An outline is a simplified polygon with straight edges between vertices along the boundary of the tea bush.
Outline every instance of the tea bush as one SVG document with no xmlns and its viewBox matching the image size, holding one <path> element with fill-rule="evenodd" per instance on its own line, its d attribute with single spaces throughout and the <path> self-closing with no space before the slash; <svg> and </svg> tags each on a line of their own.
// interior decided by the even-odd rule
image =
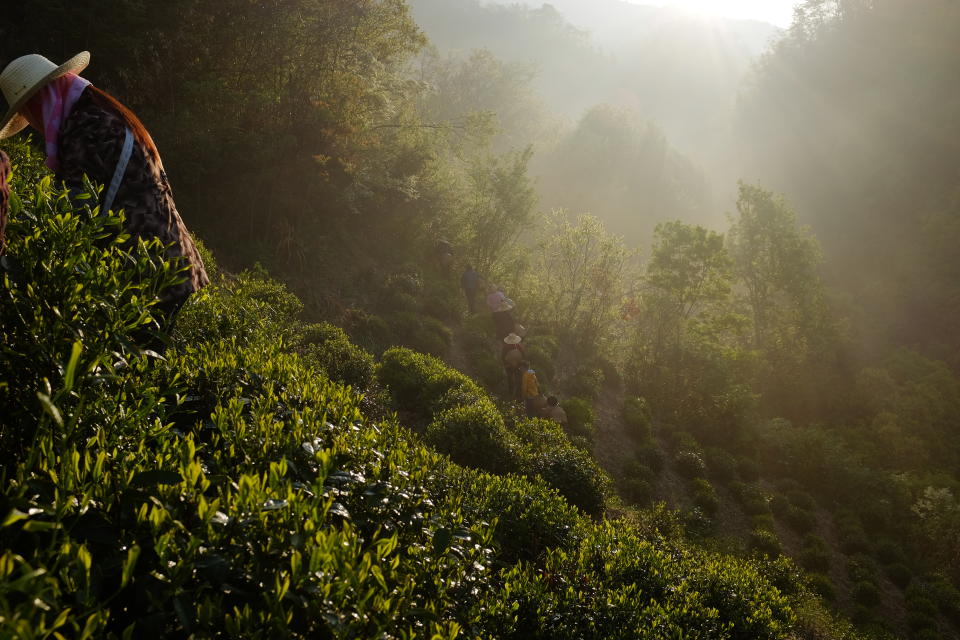
<svg viewBox="0 0 960 640">
<path fill-rule="evenodd" d="M 351 342 L 343 330 L 329 323 L 323 323 L 308 325 L 301 331 L 298 347 L 305 361 L 323 370 L 331 379 L 349 386 L 358 391 L 366 390 L 373 380 L 375 365 L 372 355 Z"/>
<path fill-rule="evenodd" d="M 855 585 L 852 591 L 852 597 L 855 602 L 865 607 L 876 607 L 880 602 L 880 592 L 878 588 L 873 582 L 865 581 L 858 581 Z"/>
<path fill-rule="evenodd" d="M 758 552 L 772 558 L 782 554 L 781 542 L 775 533 L 766 529 L 756 529 L 751 532 L 748 542 L 748 545 L 751 550 Z"/>
<path fill-rule="evenodd" d="M 905 565 L 901 563 L 895 563 L 885 566 L 884 570 L 890 581 L 902 590 L 908 587 L 913 578 L 912 571 Z"/>
<path fill-rule="evenodd" d="M 706 466 L 700 453 L 688 450 L 684 450 L 675 454 L 674 460 L 678 473 L 688 478 L 702 478 L 706 470 Z"/>
<path fill-rule="evenodd" d="M 648 441 L 652 436 L 652 423 L 649 406 L 645 398 L 639 397 L 630 397 L 625 400 L 623 411 L 623 419 L 631 434 L 642 442 Z"/>
<path fill-rule="evenodd" d="M 610 481 L 606 474 L 586 451 L 575 446 L 568 440 L 563 431 L 555 422 L 539 419 L 519 421 L 514 428 L 515 433 L 526 446 L 525 452 L 524 472 L 530 475 L 537 475 L 543 478 L 571 503 L 593 517 L 601 517 L 605 508 L 605 498 L 609 490 Z"/>
<path fill-rule="evenodd" d="M 122 217 L 91 214 L 86 204 L 96 202 L 97 190 L 91 185 L 73 200 L 47 176 L 32 191 L 11 199 L 11 216 L 7 229 L 8 248 L 0 275 L 0 318 L 0 449 L 15 460 L 33 446 L 44 425 L 56 425 L 60 442 L 76 442 L 98 429 L 111 429 L 125 418 L 119 410 L 120 397 L 101 399 L 110 392 L 123 393 L 118 386 L 110 384 L 131 360 L 140 356 L 139 345 L 155 336 L 159 326 L 150 313 L 163 289 L 183 277 L 170 263 L 162 261 L 160 244 L 133 239 L 122 229 Z M 141 410 L 147 412 L 152 399 L 144 396 Z"/>
<path fill-rule="evenodd" d="M 579 366 L 571 377 L 564 383 L 563 389 L 567 395 L 583 398 L 589 401 L 593 401 L 598 398 L 604 383 L 604 376 L 603 372 L 600 368 L 591 366 Z"/>
<path fill-rule="evenodd" d="M 707 514 L 711 516 L 715 515 L 719 508 L 720 502 L 716 492 L 713 487 L 706 479 L 700 478 L 696 478 L 691 482 L 692 490 L 693 503 Z"/>
<path fill-rule="evenodd" d="M 825 541 L 818 536 L 812 534 L 805 536 L 802 549 L 799 560 L 801 565 L 808 570 L 815 572 L 825 573 L 829 570 L 831 563 L 829 547 Z"/>
<path fill-rule="evenodd" d="M 836 598 L 836 590 L 833 582 L 829 576 L 819 573 L 813 573 L 808 576 L 808 582 L 812 590 L 826 600 L 833 602 Z"/>
<path fill-rule="evenodd" d="M 513 476 L 497 477 L 458 466 L 419 443 L 409 429 L 392 420 L 372 421 L 363 413 L 360 396 L 326 376 L 319 376 L 294 349 L 303 330 L 293 298 L 258 271 L 220 281 L 184 309 L 183 333 L 161 357 L 140 351 L 130 336 L 153 323 L 149 312 L 157 293 L 177 275 L 144 244 L 122 244 L 114 218 L 78 216 L 52 184 L 40 182 L 29 199 L 21 192 L 11 221 L 9 253 L 21 267 L 0 280 L 4 460 L 0 480 L 0 636 L 19 638 L 359 638 L 452 640 L 456 638 L 713 638 L 785 640 L 797 636 L 797 617 L 783 583 L 752 562 L 695 549 L 665 525 L 645 538 L 631 522 L 591 522 L 543 480 Z M 428 356 L 393 348 L 376 370 L 392 402 L 431 424 L 472 405 L 487 410 L 479 386 Z M 519 424 L 517 437 L 532 468 L 598 514 L 603 477 L 586 453 L 562 442 L 553 430 L 536 445 Z M 258 329 L 257 312 L 269 314 Z"/>
<path fill-rule="evenodd" d="M 452 337 L 451 331 L 442 322 L 431 317 L 408 311 L 401 311 L 383 316 L 390 329 L 393 343 L 438 357 L 446 354 L 449 349 Z"/>
<path fill-rule="evenodd" d="M 592 441 L 594 434 L 593 423 L 595 418 L 593 408 L 589 401 L 578 397 L 569 397 L 564 400 L 561 405 L 567 415 L 568 420 L 567 429 L 573 435 L 578 435 L 586 437 Z"/>
<path fill-rule="evenodd" d="M 735 457 L 725 450 L 718 447 L 710 447 L 705 452 L 705 456 L 707 468 L 710 475 L 723 485 L 728 485 L 738 479 L 737 462 Z"/>
<path fill-rule="evenodd" d="M 437 450 L 448 455 L 459 464 L 496 473 L 508 473 L 517 469 L 517 446 L 512 443 L 513 437 L 506 429 L 501 416 L 488 400 L 477 404 L 452 408 L 441 412 L 435 416 L 426 433 L 426 441 Z"/>
</svg>

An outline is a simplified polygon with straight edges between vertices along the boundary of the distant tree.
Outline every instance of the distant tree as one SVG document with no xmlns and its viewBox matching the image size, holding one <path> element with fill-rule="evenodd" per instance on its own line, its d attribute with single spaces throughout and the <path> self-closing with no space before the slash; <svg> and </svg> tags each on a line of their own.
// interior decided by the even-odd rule
<svg viewBox="0 0 960 640">
<path fill-rule="evenodd" d="M 727 236 L 727 247 L 733 263 L 733 271 L 740 295 L 751 317 L 752 347 L 760 353 L 764 364 L 758 380 L 770 404 L 786 412 L 804 403 L 809 394 L 803 392 L 801 381 L 813 383 L 817 377 L 821 385 L 826 379 L 812 374 L 812 366 L 831 368 L 837 357 L 838 332 L 827 306 L 824 286 L 819 273 L 820 254 L 817 242 L 808 229 L 798 226 L 795 215 L 783 198 L 759 187 L 741 183 L 737 205 L 737 215 Z"/>
<path fill-rule="evenodd" d="M 657 225 L 654 243 L 640 290 L 640 302 L 634 310 L 635 324 L 628 368 L 637 391 L 654 402 L 656 411 L 672 414 L 686 422 L 717 421 L 717 399 L 732 396 L 738 386 L 749 382 L 744 372 L 745 355 L 740 344 L 745 322 L 731 308 L 732 267 L 722 235 L 704 228 L 677 222 Z"/>
<path fill-rule="evenodd" d="M 678 367 L 683 348 L 682 342 L 687 323 L 695 315 L 707 315 L 729 296 L 731 284 L 730 261 L 725 250 L 723 236 L 702 227 L 689 225 L 679 222 L 660 223 L 655 229 L 655 241 L 643 284 L 643 304 L 646 316 L 653 321 L 652 331 L 655 359 L 660 361 L 670 352 Z"/>
<path fill-rule="evenodd" d="M 472 263 L 481 273 L 492 274 L 496 273 L 502 258 L 510 253 L 520 235 L 529 228 L 532 221 L 536 204 L 536 196 L 526 172 L 532 152 L 530 147 L 523 151 L 508 153 L 500 157 L 486 156 L 475 161 L 470 171 L 470 191 L 463 214 L 463 225 L 466 231 L 467 253 Z"/>
</svg>

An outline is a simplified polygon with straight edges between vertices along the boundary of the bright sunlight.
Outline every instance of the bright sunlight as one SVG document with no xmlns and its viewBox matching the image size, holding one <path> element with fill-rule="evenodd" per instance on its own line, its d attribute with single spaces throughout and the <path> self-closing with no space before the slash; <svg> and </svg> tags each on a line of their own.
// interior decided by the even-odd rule
<svg viewBox="0 0 960 640">
<path fill-rule="evenodd" d="M 797 4 L 796 0 L 629 0 L 637 4 L 653 4 L 669 6 L 686 9 L 692 12 L 707 15 L 759 20 L 772 23 L 782 27 L 788 27 L 792 17 L 793 7 Z"/>
</svg>

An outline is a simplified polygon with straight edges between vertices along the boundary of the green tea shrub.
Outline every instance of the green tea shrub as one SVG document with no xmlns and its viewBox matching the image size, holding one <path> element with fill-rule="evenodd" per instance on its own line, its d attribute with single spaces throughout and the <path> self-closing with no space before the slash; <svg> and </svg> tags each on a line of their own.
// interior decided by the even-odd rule
<svg viewBox="0 0 960 640">
<path fill-rule="evenodd" d="M 744 511 L 748 515 L 762 515 L 770 513 L 770 498 L 759 484 L 750 484 L 739 482 L 731 484 L 731 490 Z"/>
<path fill-rule="evenodd" d="M 912 581 L 913 577 L 912 571 L 905 565 L 901 563 L 896 563 L 885 566 L 884 570 L 890 581 L 902 590 L 906 589 Z"/>
<path fill-rule="evenodd" d="M 446 398 L 448 406 L 451 396 L 446 395 L 453 390 L 463 391 L 473 398 L 486 398 L 486 394 L 467 376 L 451 368 L 433 356 L 422 354 L 403 347 L 392 347 L 382 355 L 377 371 L 377 381 L 388 390 L 393 401 L 398 408 L 431 418 L 439 403 Z"/>
<path fill-rule="evenodd" d="M 495 519 L 493 541 L 498 547 L 500 561 L 511 564 L 521 561 L 535 561 L 550 549 L 572 549 L 583 534 L 581 517 L 575 508 L 540 478 L 524 478 L 517 476 L 498 476 L 452 470 L 443 480 L 444 490 L 453 506 L 471 520 L 476 521 Z"/>
<path fill-rule="evenodd" d="M 852 555 L 848 558 L 847 567 L 848 574 L 853 581 L 865 581 L 876 582 L 878 575 L 878 569 L 875 563 L 871 557 L 862 553 Z"/>
<path fill-rule="evenodd" d="M 506 394 L 506 374 L 502 363 L 489 349 L 479 352 L 470 354 L 470 363 L 474 370 L 479 381 L 487 388 L 493 390 L 501 390 Z"/>
<path fill-rule="evenodd" d="M 455 324 L 462 314 L 463 296 L 451 287 L 445 288 L 430 288 L 421 295 L 417 310 L 421 314 L 426 315 L 448 324 Z"/>
<path fill-rule="evenodd" d="M 737 463 L 737 467 L 739 475 L 743 482 L 757 482 L 760 478 L 760 468 L 756 461 L 751 458 L 745 457 L 739 457 Z"/>
<path fill-rule="evenodd" d="M 808 570 L 814 572 L 826 573 L 830 568 L 831 562 L 830 549 L 826 542 L 820 537 L 809 533 L 803 540 L 803 547 L 800 554 L 799 560 L 801 565 Z"/>
<path fill-rule="evenodd" d="M 832 602 L 836 600 L 836 590 L 832 579 L 827 575 L 820 573 L 812 573 L 808 575 L 808 583 L 812 591 L 827 601 Z"/>
<path fill-rule="evenodd" d="M 325 322 L 304 327 L 299 341 L 300 349 L 305 361 L 322 369 L 331 379 L 350 386 L 355 390 L 362 391 L 368 388 L 374 378 L 375 364 L 372 355 L 350 342 L 344 330 Z"/>
<path fill-rule="evenodd" d="M 664 431 L 665 440 L 670 449 L 674 451 L 693 451 L 701 454 L 701 448 L 699 443 L 695 436 L 688 431 L 676 429 L 669 429 Z"/>
<path fill-rule="evenodd" d="M 162 260 L 159 242 L 135 240 L 122 230 L 122 217 L 89 214 L 82 203 L 95 202 L 97 190 L 91 185 L 73 201 L 48 178 L 43 178 L 35 188 L 11 199 L 11 215 L 7 229 L 8 246 L 0 276 L 0 447 L 10 462 L 29 449 L 46 428 L 57 429 L 56 440 L 73 441 L 90 435 L 93 430 L 113 428 L 124 416 L 117 415 L 119 398 L 103 398 L 105 394 L 122 392 L 115 383 L 118 369 L 129 366 L 141 353 L 138 345 L 149 335 L 160 335 L 151 310 L 163 289 L 183 277 L 171 264 Z M 142 401 L 151 403 L 148 393 Z"/>
<path fill-rule="evenodd" d="M 411 349 L 438 357 L 446 354 L 449 349 L 452 337 L 451 330 L 438 320 L 418 313 L 407 311 L 400 311 L 384 316 L 393 337 L 394 343 Z"/>
<path fill-rule="evenodd" d="M 719 499 L 712 485 L 705 478 L 694 478 L 691 483 L 693 503 L 708 515 L 713 516 L 717 513 L 720 503 Z"/>
<path fill-rule="evenodd" d="M 776 557 L 782 553 L 782 547 L 779 539 L 774 532 L 764 529 L 755 529 L 750 533 L 748 541 L 748 547 L 753 551 L 760 553 L 769 557 Z"/>
<path fill-rule="evenodd" d="M 848 554 L 858 554 L 869 553 L 871 550 L 870 540 L 859 521 L 848 519 L 843 519 L 838 522 L 838 534 L 840 541 L 840 546 L 843 551 Z"/>
<path fill-rule="evenodd" d="M 652 440 L 638 446 L 635 453 L 635 457 L 656 474 L 660 473 L 663 470 L 665 462 L 664 454 L 658 447 L 655 442 Z"/>
<path fill-rule="evenodd" d="M 687 478 L 702 478 L 705 474 L 706 466 L 701 455 L 695 451 L 686 450 L 677 452 L 674 457 L 674 463 L 677 469 L 678 473 Z"/>
<path fill-rule="evenodd" d="M 880 592 L 875 583 L 869 581 L 861 580 L 855 584 L 851 594 L 852 599 L 857 603 L 865 607 L 876 607 L 880 602 Z"/>
<path fill-rule="evenodd" d="M 564 392 L 570 396 L 576 396 L 591 401 L 596 400 L 599 396 L 604 384 L 604 374 L 600 368 L 592 366 L 578 366 L 571 378 L 565 381 L 563 388 Z"/>
<path fill-rule="evenodd" d="M 874 551 L 876 557 L 883 565 L 900 564 L 906 564 L 907 558 L 900 544 L 896 541 L 889 538 L 884 538 L 877 541 Z"/>
<path fill-rule="evenodd" d="M 572 446 L 535 453 L 527 462 L 526 473 L 540 476 L 571 503 L 593 518 L 600 518 L 605 510 L 605 501 L 610 481 L 588 452 Z"/>
<path fill-rule="evenodd" d="M 770 501 L 770 509 L 774 515 L 781 519 L 786 518 L 792 506 L 787 498 L 781 494 L 775 494 Z"/>
<path fill-rule="evenodd" d="M 466 466 L 498 473 L 508 473 L 517 469 L 517 451 L 511 434 L 506 430 L 502 418 L 493 405 L 489 401 L 478 404 L 451 408 L 437 414 L 426 431 L 426 441 L 440 452 L 450 455 L 454 462 Z"/>
<path fill-rule="evenodd" d="M 938 630 L 936 621 L 928 618 L 925 619 L 921 616 L 913 616 L 911 611 L 907 613 L 907 623 L 909 628 L 914 631 L 913 640 L 942 640 L 943 637 Z"/>
<path fill-rule="evenodd" d="M 785 597 L 748 563 L 680 548 L 659 547 L 615 522 L 598 526 L 574 552 L 552 552 L 547 555 L 542 571 L 521 576 L 511 582 L 511 599 L 517 604 L 511 613 L 505 612 L 493 636 L 536 640 L 598 638 L 646 638 L 654 628 L 660 637 L 729 638 L 739 640 L 767 640 L 783 637 L 797 620 Z"/>
<path fill-rule="evenodd" d="M 259 266 L 252 270 L 245 271 L 232 278 L 224 278 L 191 297 L 178 316 L 175 335 L 177 343 L 181 346 L 221 340 L 231 337 L 245 343 L 294 342 L 297 338 L 297 333 L 301 323 L 297 319 L 303 307 L 299 299 L 283 284 L 271 278 L 263 268 Z"/>
<path fill-rule="evenodd" d="M 928 584 L 926 592 L 929 596 L 936 604 L 939 610 L 948 618 L 956 624 L 960 622 L 960 591 L 944 575 L 935 575 L 928 578 Z"/>
<path fill-rule="evenodd" d="M 728 485 L 738 479 L 737 462 L 735 457 L 725 450 L 718 447 L 711 447 L 705 450 L 705 460 L 709 474 L 717 481 L 723 485 Z"/>
<path fill-rule="evenodd" d="M 750 521 L 753 529 L 762 529 L 775 532 L 776 528 L 776 524 L 772 515 L 768 514 L 752 515 Z"/>
<path fill-rule="evenodd" d="M 787 494 L 787 498 L 792 505 L 797 508 L 806 511 L 815 511 L 817 506 L 814 498 L 807 493 L 801 490 L 790 490 Z"/>
<path fill-rule="evenodd" d="M 353 342 L 375 355 L 379 355 L 392 345 L 392 332 L 386 321 L 381 317 L 360 309 L 351 308 L 344 311 L 343 326 Z"/>
<path fill-rule="evenodd" d="M 649 441 L 652 437 L 652 421 L 649 407 L 645 398 L 639 397 L 628 397 L 624 403 L 623 412 L 623 419 L 631 434 L 642 442 Z"/>
<path fill-rule="evenodd" d="M 715 533 L 716 523 L 711 516 L 698 506 L 695 506 L 684 513 L 683 523 L 686 533 L 691 539 L 700 541 L 707 538 Z"/>
<path fill-rule="evenodd" d="M 814 530 L 817 524 L 817 517 L 815 513 L 790 505 L 783 519 L 796 532 L 802 534 L 808 533 Z"/>
<path fill-rule="evenodd" d="M 376 307 L 378 311 L 385 314 L 401 312 L 408 313 L 415 313 L 419 312 L 420 306 L 416 297 L 417 292 L 409 287 L 397 286 L 393 286 L 388 282 L 379 293 L 376 302 Z M 399 279 L 394 279 L 394 283 L 407 281 L 404 277 Z"/>
<path fill-rule="evenodd" d="M 567 415 L 568 420 L 567 429 L 570 434 L 583 436 L 592 442 L 594 435 L 593 423 L 595 418 L 593 408 L 590 402 L 584 398 L 574 397 L 570 397 L 563 400 L 561 405 Z"/>
</svg>

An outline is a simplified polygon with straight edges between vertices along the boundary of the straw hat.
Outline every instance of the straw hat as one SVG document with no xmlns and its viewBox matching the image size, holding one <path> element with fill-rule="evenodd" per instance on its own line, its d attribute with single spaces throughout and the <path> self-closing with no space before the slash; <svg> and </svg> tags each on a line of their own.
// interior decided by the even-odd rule
<svg viewBox="0 0 960 640">
<path fill-rule="evenodd" d="M 39 54 L 33 54 L 22 56 L 10 62 L 0 74 L 0 88 L 9 108 L 0 121 L 0 139 L 6 138 L 22 130 L 29 123 L 18 112 L 34 94 L 51 81 L 68 73 L 78 73 L 89 65 L 90 55 L 89 51 L 83 51 L 59 66 Z"/>
<path fill-rule="evenodd" d="M 504 343 L 512 345 L 518 344 L 523 340 L 520 336 L 514 333 L 509 333 L 503 340 Z"/>
</svg>

